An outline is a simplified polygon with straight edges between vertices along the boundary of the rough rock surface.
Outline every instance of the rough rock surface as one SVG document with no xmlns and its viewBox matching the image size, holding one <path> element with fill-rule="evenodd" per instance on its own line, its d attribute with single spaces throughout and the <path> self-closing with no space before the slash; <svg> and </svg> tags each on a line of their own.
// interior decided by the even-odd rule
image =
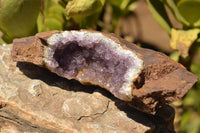
<svg viewBox="0 0 200 133">
<path fill-rule="evenodd" d="M 142 70 L 140 74 L 137 78 L 133 85 L 133 89 L 131 90 L 132 94 L 131 98 L 133 98 L 131 102 L 134 107 L 145 112 L 153 113 L 159 108 L 166 104 L 173 102 L 183 97 L 192 86 L 197 80 L 197 77 L 193 74 L 185 69 L 182 65 L 174 61 L 162 53 L 158 52 L 148 49 L 141 48 L 119 37 L 114 34 L 103 33 L 94 31 L 82 30 L 79 32 L 83 32 L 85 31 L 89 33 L 98 33 L 103 35 L 105 39 L 114 41 L 117 45 L 119 44 L 125 49 L 129 49 L 139 57 L 143 61 L 144 65 Z M 19 39 L 14 40 L 14 44 L 12 52 L 12 56 L 14 61 L 25 62 L 30 62 L 40 66 L 45 65 L 44 61 L 44 52 L 46 48 L 50 47 L 46 40 L 53 34 L 61 31 L 51 31 L 49 32 L 45 32 L 36 34 L 35 36 Z M 92 41 L 92 36 L 91 38 L 87 38 L 89 44 L 91 39 Z M 69 43 L 72 41 L 76 41 L 76 39 L 70 41 L 65 43 Z M 48 68 L 48 64 L 47 66 L 48 69 L 53 70 L 52 68 Z M 112 94 L 116 94 L 111 91 Z"/>
<path fill-rule="evenodd" d="M 8 45 L 6 46 L 0 46 L 0 132 L 4 133 L 11 132 L 33 132 L 52 133 L 56 132 L 77 133 L 79 132 L 84 133 L 106 133 L 119 132 L 123 133 L 160 132 L 174 132 L 173 129 L 174 109 L 168 106 L 162 108 L 154 115 L 150 115 L 136 110 L 127 105 L 127 103 L 114 97 L 114 96 L 107 91 L 97 86 L 85 86 L 74 80 L 67 80 L 56 75 L 43 68 L 41 68 L 32 64 L 24 63 L 17 63 L 12 61 L 11 54 L 12 45 Z"/>
</svg>

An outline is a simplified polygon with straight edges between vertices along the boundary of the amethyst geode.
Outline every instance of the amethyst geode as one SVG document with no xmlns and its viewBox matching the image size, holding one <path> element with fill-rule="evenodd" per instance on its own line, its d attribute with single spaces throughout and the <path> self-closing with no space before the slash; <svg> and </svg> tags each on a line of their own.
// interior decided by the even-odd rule
<svg viewBox="0 0 200 133">
<path fill-rule="evenodd" d="M 108 90 L 116 97 L 122 100 L 127 101 L 132 101 L 132 95 L 133 83 L 136 79 L 140 73 L 143 67 L 143 61 L 133 52 L 129 50 L 124 48 L 119 44 L 115 42 L 109 38 L 105 36 L 100 33 L 95 33 L 84 31 L 81 32 L 77 31 L 63 31 L 65 32 L 53 34 L 47 41 L 49 47 L 45 47 L 44 56 L 44 61 L 47 68 L 60 76 L 64 77 L 68 79 L 75 79 L 79 81 L 84 84 L 88 84 L 87 83 L 100 86 Z"/>
<path fill-rule="evenodd" d="M 60 76 L 70 79 L 75 79 L 84 84 L 88 84 L 97 85 L 108 90 L 116 97 L 122 100 L 130 102 L 132 106 L 145 112 L 152 113 L 163 105 L 168 104 L 183 97 L 197 80 L 197 77 L 193 74 L 185 69 L 182 65 L 174 61 L 162 53 L 147 49 L 141 48 L 113 34 L 86 30 L 82 30 L 78 31 L 52 31 L 39 33 L 34 36 L 17 39 L 13 41 L 12 57 L 14 61 L 23 62 L 29 62 L 46 68 Z"/>
</svg>

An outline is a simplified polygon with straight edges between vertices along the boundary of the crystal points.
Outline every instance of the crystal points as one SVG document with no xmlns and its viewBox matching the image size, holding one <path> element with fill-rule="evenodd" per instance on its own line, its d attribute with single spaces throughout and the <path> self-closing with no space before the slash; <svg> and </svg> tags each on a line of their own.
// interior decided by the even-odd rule
<svg viewBox="0 0 200 133">
<path fill-rule="evenodd" d="M 132 95 L 133 83 L 140 73 L 143 66 L 143 62 L 135 53 L 128 49 L 122 48 L 123 47 L 119 44 L 100 33 L 95 33 L 84 31 L 65 31 L 65 32 L 54 34 L 47 40 L 49 46 L 45 47 L 44 60 L 46 67 L 50 69 L 53 72 L 59 75 L 68 79 L 75 79 L 79 81 L 84 84 L 91 84 L 100 86 L 108 90 L 119 99 L 127 101 L 132 101 Z"/>
</svg>

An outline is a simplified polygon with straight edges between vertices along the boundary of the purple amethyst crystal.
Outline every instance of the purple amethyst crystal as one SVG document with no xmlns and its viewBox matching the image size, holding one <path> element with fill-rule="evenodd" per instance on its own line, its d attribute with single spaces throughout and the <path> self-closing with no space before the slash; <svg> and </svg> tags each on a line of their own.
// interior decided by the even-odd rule
<svg viewBox="0 0 200 133">
<path fill-rule="evenodd" d="M 79 81 L 84 84 L 91 84 L 100 86 L 107 89 L 114 95 L 120 99 L 127 101 L 132 101 L 132 95 L 133 83 L 140 73 L 143 66 L 143 61 L 133 52 L 128 49 L 124 49 L 121 45 L 115 42 L 109 38 L 100 33 L 94 33 L 83 31 L 66 31 L 61 33 L 53 34 L 47 41 L 49 45 L 47 48 L 45 45 L 44 61 L 47 68 L 60 76 L 64 77 L 68 79 L 75 79 Z"/>
</svg>

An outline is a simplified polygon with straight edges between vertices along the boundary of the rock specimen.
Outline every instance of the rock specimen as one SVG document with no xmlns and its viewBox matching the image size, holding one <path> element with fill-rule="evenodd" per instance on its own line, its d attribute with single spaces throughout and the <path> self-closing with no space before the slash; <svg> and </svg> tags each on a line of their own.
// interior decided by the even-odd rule
<svg viewBox="0 0 200 133">
<path fill-rule="evenodd" d="M 15 39 L 13 43 L 12 58 L 13 56 L 14 61 L 25 62 L 30 62 L 37 65 L 46 67 L 46 68 L 60 76 L 70 79 L 75 79 L 84 84 L 88 84 L 97 85 L 108 90 L 116 97 L 125 101 L 131 102 L 133 106 L 140 110 L 147 112 L 153 112 L 158 108 L 165 104 L 167 104 L 183 97 L 185 94 L 197 80 L 197 77 L 188 71 L 181 65 L 172 60 L 163 54 L 150 50 L 141 48 L 120 38 L 113 34 L 109 34 L 84 30 L 79 31 L 63 31 L 65 32 L 56 31 L 40 33 L 35 36 L 19 39 Z"/>
<path fill-rule="evenodd" d="M 143 66 L 143 61 L 137 57 L 137 55 L 131 51 L 127 49 L 122 48 L 121 45 L 106 37 L 100 33 L 93 33 L 85 31 L 80 32 L 78 31 L 66 31 L 64 32 L 55 34 L 50 37 L 47 42 L 49 46 L 44 46 L 44 53 L 43 57 L 44 65 L 51 71 L 59 75 L 68 79 L 75 79 L 79 81 L 84 84 L 88 84 L 98 85 L 110 91 L 114 95 L 118 98 L 125 101 L 132 101 L 132 93 L 133 83 L 140 73 Z"/>
<path fill-rule="evenodd" d="M 174 131 L 173 128 L 174 110 L 168 106 L 165 106 L 158 110 L 155 115 L 146 114 L 131 107 L 125 102 L 116 98 L 109 92 L 97 86 L 88 86 L 80 84 L 77 80 L 68 80 L 48 71 L 47 69 L 28 63 L 19 63 L 13 62 L 11 55 L 11 50 L 14 45 L 8 45 L 4 46 L 0 45 L 0 132 L 3 133 L 67 133 L 110 133 L 114 132 L 127 133 L 161 132 L 170 133 Z M 30 52 L 29 57 L 30 60 L 32 56 Z M 29 54 L 24 51 L 23 55 Z M 34 46 L 30 49 L 33 50 Z M 38 58 L 38 56 L 34 58 Z"/>
<path fill-rule="evenodd" d="M 84 84 L 90 83 L 88 84 L 98 85 L 110 91 L 113 95 L 122 100 L 127 101 L 132 101 L 132 94 L 133 82 L 138 76 L 143 66 L 143 61 L 137 57 L 137 55 L 131 51 L 127 49 L 122 48 L 121 45 L 106 37 L 100 33 L 93 33 L 86 31 L 78 32 L 80 31 L 66 31 L 61 33 L 55 34 L 50 37 L 47 42 L 49 45 L 46 47 L 44 47 L 44 55 L 43 59 L 46 67 L 53 72 L 59 75 L 68 79 L 75 79 L 79 81 Z"/>
</svg>

